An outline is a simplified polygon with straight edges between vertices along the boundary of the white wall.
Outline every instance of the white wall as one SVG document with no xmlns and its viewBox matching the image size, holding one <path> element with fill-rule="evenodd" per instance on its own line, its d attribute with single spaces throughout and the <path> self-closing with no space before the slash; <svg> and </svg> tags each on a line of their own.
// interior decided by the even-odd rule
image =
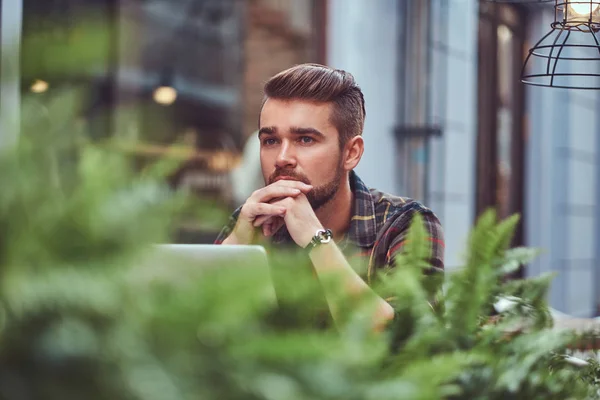
<svg viewBox="0 0 600 400">
<path fill-rule="evenodd" d="M 327 43 L 327 64 L 333 67 L 345 70 L 353 74 L 364 93 L 367 113 L 364 132 L 365 153 L 356 171 L 369 187 L 396 194 L 398 189 L 396 169 L 395 144 L 393 130 L 396 123 L 397 95 L 398 88 L 397 83 L 398 25 L 397 0 L 330 0 L 328 4 Z"/>
<path fill-rule="evenodd" d="M 600 120 L 597 116 L 600 105 L 600 92 L 528 87 L 526 91 L 527 107 L 527 136 L 524 222 L 525 226 L 525 245 L 543 248 L 544 254 L 526 269 L 527 276 L 536 276 L 545 272 L 558 272 L 549 294 L 550 306 L 575 316 L 593 315 L 600 290 L 600 143 Z M 450 269 L 462 263 L 461 255 L 475 217 L 475 187 L 477 102 L 477 36 L 478 0 L 432 0 L 434 24 L 433 63 L 431 94 L 433 100 L 431 119 L 444 127 L 443 136 L 433 140 L 429 182 L 430 206 L 441 219 L 446 234 L 446 267 Z M 368 116 L 365 130 L 366 152 L 358 171 L 368 185 L 392 192 L 396 190 L 396 150 L 392 130 L 397 121 L 397 74 L 398 50 L 396 24 L 400 23 L 395 0 L 330 0 L 328 53 L 330 65 L 352 72 L 365 92 Z M 552 8 L 531 13 L 529 43 L 534 43 L 548 31 L 553 15 Z"/>
<path fill-rule="evenodd" d="M 542 248 L 545 253 L 527 269 L 527 275 L 534 276 L 548 272 L 558 273 L 552 284 L 549 298 L 550 306 L 571 315 L 585 317 L 593 315 L 596 305 L 598 250 L 598 154 L 600 127 L 600 120 L 596 115 L 600 106 L 598 92 L 549 88 L 528 87 L 526 94 L 528 102 L 528 128 L 525 227 L 526 226 L 526 245 Z M 530 42 L 534 43 L 549 30 L 553 15 L 551 9 L 544 13 L 533 14 L 531 22 Z"/>
<path fill-rule="evenodd" d="M 10 147 L 15 144 L 18 137 L 19 130 L 20 108 L 20 91 L 19 56 L 21 35 L 22 17 L 22 0 L 0 0 L 0 114 L 0 150 Z"/>
<path fill-rule="evenodd" d="M 431 89 L 433 101 L 432 118 L 443 127 L 443 135 L 439 138 L 433 139 L 432 148 L 429 192 L 431 200 L 430 206 L 440 218 L 444 228 L 446 243 L 445 263 L 448 269 L 459 266 L 463 261 L 462 256 L 474 218 L 476 147 L 476 132 L 477 110 L 476 104 L 477 86 L 477 34 L 478 6 L 476 0 L 449 1 L 443 0 L 432 0 L 434 25 L 436 29 L 433 40 L 432 61 L 434 66 Z"/>
<path fill-rule="evenodd" d="M 460 265 L 462 252 L 474 217 L 474 177 L 476 130 L 477 46 L 477 0 L 450 1 L 444 0 L 432 0 L 433 26 L 436 30 L 432 53 L 434 66 L 431 89 L 433 119 L 445 128 L 442 137 L 432 142 L 429 207 L 438 215 L 444 227 L 446 238 L 446 266 L 450 268 Z M 367 117 L 364 135 L 366 146 L 365 154 L 357 171 L 369 186 L 401 195 L 407 194 L 397 192 L 397 153 L 393 129 L 398 122 L 396 112 L 399 100 L 398 71 L 398 27 L 400 23 L 398 12 L 399 0 L 331 0 L 329 4 L 328 39 L 328 65 L 350 71 L 354 75 L 365 94 Z"/>
</svg>

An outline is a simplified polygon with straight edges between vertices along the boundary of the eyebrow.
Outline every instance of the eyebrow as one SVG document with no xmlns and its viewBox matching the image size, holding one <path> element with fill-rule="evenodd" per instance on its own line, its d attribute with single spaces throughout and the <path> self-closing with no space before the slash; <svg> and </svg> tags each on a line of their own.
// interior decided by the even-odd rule
<svg viewBox="0 0 600 400">
<path fill-rule="evenodd" d="M 260 128 L 258 135 L 258 136 L 265 135 L 271 135 L 275 134 L 276 130 L 276 128 L 272 127 L 262 127 L 264 128 Z"/>
<path fill-rule="evenodd" d="M 311 134 L 322 138 L 326 136 L 317 129 L 309 127 L 291 127 L 290 130 L 291 133 L 297 135 L 306 135 Z M 258 136 L 265 135 L 274 135 L 278 130 L 274 127 L 264 127 L 259 130 Z"/>
<path fill-rule="evenodd" d="M 314 128 L 308 127 L 304 128 L 300 127 L 290 127 L 290 132 L 294 134 L 301 135 L 311 134 L 322 138 L 324 137 L 324 134 L 318 130 Z"/>
</svg>

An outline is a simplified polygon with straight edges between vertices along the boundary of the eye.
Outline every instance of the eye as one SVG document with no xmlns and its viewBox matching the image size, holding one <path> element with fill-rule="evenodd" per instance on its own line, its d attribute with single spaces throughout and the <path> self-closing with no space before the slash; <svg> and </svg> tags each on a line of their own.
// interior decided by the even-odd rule
<svg viewBox="0 0 600 400">
<path fill-rule="evenodd" d="M 275 144 L 276 142 L 276 140 L 272 138 L 267 138 L 262 140 L 262 145 L 265 146 L 270 146 Z"/>
<path fill-rule="evenodd" d="M 312 137 L 308 136 L 303 136 L 299 138 L 299 139 L 302 144 L 310 144 L 314 142 L 314 139 Z"/>
</svg>

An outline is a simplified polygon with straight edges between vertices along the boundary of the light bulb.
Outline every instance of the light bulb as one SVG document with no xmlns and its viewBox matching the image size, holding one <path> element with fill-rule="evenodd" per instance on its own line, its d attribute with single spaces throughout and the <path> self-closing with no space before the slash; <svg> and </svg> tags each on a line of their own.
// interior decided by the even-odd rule
<svg viewBox="0 0 600 400">
<path fill-rule="evenodd" d="M 600 5 L 600 3 L 594 2 L 592 3 L 593 0 L 585 1 L 579 0 L 575 0 L 575 2 L 570 2 L 569 5 L 571 10 L 574 14 L 578 14 L 578 16 L 586 16 L 597 11 Z"/>
<path fill-rule="evenodd" d="M 167 86 L 161 86 L 154 90 L 153 97 L 156 102 L 163 105 L 170 105 L 176 100 L 177 96 L 177 91 L 173 87 Z"/>
<path fill-rule="evenodd" d="M 30 90 L 34 93 L 42 93 L 48 90 L 49 86 L 48 82 L 38 79 L 34 81 L 35 82 L 31 85 Z"/>
<path fill-rule="evenodd" d="M 229 158 L 226 153 L 220 152 L 214 153 L 210 160 L 210 165 L 214 170 L 223 171 L 227 169 L 229 165 Z"/>
</svg>

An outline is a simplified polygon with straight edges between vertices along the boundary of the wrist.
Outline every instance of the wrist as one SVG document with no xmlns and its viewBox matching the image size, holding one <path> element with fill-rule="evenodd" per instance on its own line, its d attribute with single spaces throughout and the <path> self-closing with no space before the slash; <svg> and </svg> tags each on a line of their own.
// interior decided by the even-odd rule
<svg viewBox="0 0 600 400">
<path fill-rule="evenodd" d="M 227 237 L 227 238 L 223 240 L 222 244 L 227 245 L 235 245 L 239 244 L 239 242 L 235 236 L 233 232 Z"/>
<path fill-rule="evenodd" d="M 318 230 L 323 229 L 323 228 L 320 224 L 316 224 L 306 229 L 303 232 L 303 236 L 301 240 L 296 242 L 300 247 L 308 250 L 311 242 L 315 234 Z"/>
<path fill-rule="evenodd" d="M 335 244 L 333 240 L 328 243 L 315 246 L 314 247 L 310 245 L 306 248 L 306 252 L 309 258 L 314 262 L 323 258 L 323 257 L 327 257 L 331 254 L 330 251 Z M 313 265 L 317 267 L 318 263 Z M 321 270 L 321 267 L 316 269 Z"/>
<path fill-rule="evenodd" d="M 223 243 L 225 244 L 244 245 L 250 244 L 252 242 L 254 235 L 254 230 L 251 229 L 248 231 L 241 230 L 240 227 L 236 227 L 227 238 Z"/>
</svg>

